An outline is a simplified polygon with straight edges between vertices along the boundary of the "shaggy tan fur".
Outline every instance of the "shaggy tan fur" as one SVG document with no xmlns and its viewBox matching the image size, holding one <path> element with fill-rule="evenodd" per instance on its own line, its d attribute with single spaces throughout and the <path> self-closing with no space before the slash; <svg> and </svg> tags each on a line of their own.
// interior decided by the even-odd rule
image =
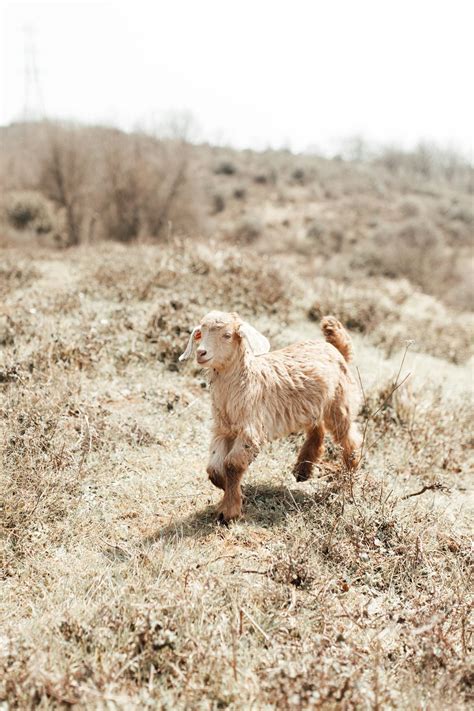
<svg viewBox="0 0 474 711">
<path fill-rule="evenodd" d="M 206 315 L 199 326 L 194 328 L 187 348 L 181 359 L 189 357 L 194 343 L 198 344 L 197 363 L 211 370 L 211 388 L 214 426 L 207 471 L 211 481 L 225 492 L 219 507 L 220 518 L 226 522 L 239 516 L 242 508 L 241 482 L 242 476 L 265 442 L 304 430 L 307 435 L 294 469 L 298 482 L 310 478 L 314 462 L 322 455 L 325 430 L 329 431 L 335 442 L 341 445 L 346 467 L 357 467 L 361 437 L 354 421 L 359 405 L 359 389 L 346 363 L 352 357 L 352 345 L 349 335 L 335 318 L 328 316 L 320 323 L 326 341 L 303 341 L 277 351 L 269 352 L 269 344 L 265 337 L 235 314 L 215 311 Z"/>
</svg>

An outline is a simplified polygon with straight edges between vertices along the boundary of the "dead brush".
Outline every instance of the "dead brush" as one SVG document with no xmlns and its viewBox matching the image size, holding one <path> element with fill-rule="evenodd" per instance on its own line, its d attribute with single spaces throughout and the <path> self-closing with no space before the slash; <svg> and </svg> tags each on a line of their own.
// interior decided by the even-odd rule
<svg viewBox="0 0 474 711">
<path fill-rule="evenodd" d="M 400 281 L 387 285 L 387 281 L 379 279 L 366 280 L 360 285 L 343 285 L 334 281 L 323 278 L 319 278 L 316 282 L 315 288 L 318 295 L 308 311 L 308 317 L 312 320 L 318 321 L 326 313 L 333 313 L 347 328 L 364 333 L 371 333 L 383 322 L 397 317 L 400 311 L 400 307 L 410 295 L 412 289 L 407 281 Z"/>
<path fill-rule="evenodd" d="M 67 292 L 53 293 L 48 296 L 41 305 L 41 313 L 45 315 L 49 315 L 53 316 L 59 312 L 63 314 L 73 314 L 79 312 L 82 306 L 82 301 L 83 295 L 75 290 L 73 290 Z"/>
<path fill-rule="evenodd" d="M 14 258 L 5 258 L 2 254 L 2 264 L 0 264 L 0 297 L 4 298 L 11 292 L 17 289 L 23 288 L 30 284 L 40 276 L 40 272 L 35 267 L 30 264 L 19 262 Z"/>
<path fill-rule="evenodd" d="M 58 218 L 53 205 L 43 196 L 40 193 L 32 191 L 14 191 L 6 194 L 3 200 L 3 209 L 7 223 L 17 230 L 22 231 L 28 230 L 38 235 L 45 234 L 52 232 L 57 224 Z"/>
<path fill-rule="evenodd" d="M 371 418 L 373 422 L 380 426 L 393 424 L 398 426 L 411 423 L 414 411 L 416 411 L 416 400 L 412 389 L 409 383 L 406 383 L 406 387 L 393 389 L 399 384 L 391 378 L 390 378 L 368 392 L 364 400 L 363 406 L 360 413 L 363 418 Z"/>
<path fill-rule="evenodd" d="M 170 302 L 180 303 L 186 308 L 192 308 L 196 305 L 205 306 L 211 299 L 224 307 L 235 308 L 242 307 L 251 313 L 287 313 L 295 290 L 294 285 L 281 271 L 275 261 L 268 259 L 261 260 L 258 266 L 254 266 L 251 259 L 231 248 L 220 250 L 217 261 L 213 254 L 203 248 L 189 253 L 184 242 L 175 239 L 173 243 L 162 249 L 158 258 L 152 258 L 147 250 L 135 251 L 133 255 L 118 254 L 114 266 L 110 266 L 109 254 L 104 255 L 104 264 L 98 266 L 92 280 L 88 279 L 80 288 L 87 294 L 103 293 L 106 297 L 125 302 L 132 300 L 141 301 L 152 301 L 156 299 L 165 308 L 164 319 Z M 156 319 L 161 316 L 157 310 Z"/>
<path fill-rule="evenodd" d="M 362 283 L 343 284 L 324 278 L 315 281 L 316 297 L 307 312 L 309 320 L 319 320 L 324 313 L 332 312 L 349 329 L 368 335 L 373 343 L 384 350 L 390 357 L 407 338 L 414 340 L 414 349 L 443 358 L 455 363 L 465 363 L 472 355 L 472 334 L 474 326 L 474 316 L 470 313 L 457 313 L 448 309 L 437 299 L 415 292 L 407 280 L 394 281 L 378 278 L 364 279 Z"/>
<path fill-rule="evenodd" d="M 470 602 L 458 596 L 448 597 L 437 592 L 416 618 L 411 619 L 412 626 L 408 630 L 408 643 L 412 648 L 414 666 L 430 685 L 434 683 L 441 669 L 444 674 L 448 673 L 468 699 L 471 692 L 471 685 L 470 676 L 464 664 L 464 657 L 469 651 L 468 647 L 470 638 L 469 630 L 472 613 Z"/>
<path fill-rule="evenodd" d="M 144 234 L 161 239 L 169 230 L 171 222 L 175 231 L 184 232 L 197 228 L 201 221 L 200 204 L 195 197 L 199 189 L 194 180 L 190 169 L 191 153 L 186 141 L 160 142 L 141 133 L 127 137 L 118 132 L 107 137 L 102 152 L 102 166 L 103 180 L 99 198 L 102 229 L 106 236 L 124 242 L 130 242 Z"/>
<path fill-rule="evenodd" d="M 199 274 L 199 267 L 193 269 L 193 262 L 195 258 L 183 254 L 184 250 L 181 242 L 174 240 L 172 244 L 162 248 L 159 253 L 148 248 L 136 249 L 131 254 L 124 250 L 115 250 L 114 264 L 110 265 L 109 250 L 100 255 L 97 267 L 92 276 L 92 281 L 89 277 L 80 285 L 85 294 L 102 294 L 106 297 L 120 302 L 135 301 L 148 301 L 162 294 L 163 290 L 171 289 L 180 291 L 184 285 L 180 283 L 180 276 L 188 274 L 191 269 L 195 274 Z"/>
<path fill-rule="evenodd" d="M 145 428 L 141 426 L 135 421 L 128 421 L 121 424 L 119 428 L 125 442 L 130 445 L 141 447 L 145 447 L 150 446 L 159 442 L 158 438 Z"/>
<path fill-rule="evenodd" d="M 24 352 L 24 345 L 33 346 L 37 340 L 38 336 L 38 317 L 36 307 L 29 307 L 28 301 L 19 307 L 6 305 L 2 308 L 0 305 L 0 346 L 5 346 L 5 359 L 12 358 L 16 358 Z"/>
<path fill-rule="evenodd" d="M 158 354 L 158 361 L 168 364 L 171 369 L 176 369 L 176 364 L 180 354 L 179 337 L 187 334 L 189 319 L 199 319 L 199 307 L 189 302 L 185 302 L 172 298 L 161 298 L 154 305 L 153 312 L 146 325 L 145 338 L 153 347 Z"/>
<path fill-rule="evenodd" d="M 295 287 L 294 283 L 270 260 L 266 260 L 255 266 L 248 259 L 232 255 L 224 262 L 221 272 L 216 274 L 214 280 L 216 296 L 220 297 L 221 303 L 231 303 L 233 309 L 244 308 L 251 313 L 258 314 L 263 312 L 278 313 L 283 316 L 288 312 Z M 230 284 L 230 291 L 225 289 L 224 284 Z"/>
<path fill-rule="evenodd" d="M 425 477 L 430 481 L 435 477 L 440 477 L 442 482 L 450 479 L 456 485 L 456 476 L 463 472 L 469 465 L 466 459 L 472 451 L 473 444 L 469 433 L 469 424 L 472 420 L 474 413 L 472 403 L 467 395 L 461 399 L 453 410 L 439 392 L 435 391 L 431 396 L 420 403 L 416 410 L 412 410 L 412 418 L 405 436 L 406 446 L 410 448 L 413 456 L 413 461 L 412 473 Z"/>
<path fill-rule="evenodd" d="M 123 675 L 136 681 L 147 681 L 149 677 L 149 670 L 152 665 L 159 674 L 167 658 L 167 649 L 172 653 L 175 647 L 176 632 L 166 626 L 166 622 L 151 611 L 147 611 L 132 617 L 129 621 L 129 635 L 125 642 L 124 654 L 129 661 L 116 672 L 115 677 L 118 678 Z"/>
<path fill-rule="evenodd" d="M 370 338 L 376 346 L 382 347 L 388 356 L 396 352 L 407 335 L 414 340 L 416 350 L 434 355 L 456 364 L 466 363 L 473 355 L 472 336 L 474 325 L 474 317 L 472 313 L 466 313 L 458 314 L 449 312 L 437 302 L 431 298 L 426 310 L 426 298 L 421 297 L 406 304 L 406 308 L 400 315 L 398 319 L 393 318 L 385 322 L 381 322 Z"/>
<path fill-rule="evenodd" d="M 12 650 L 9 655 L 0 659 L 0 699 L 12 705 L 13 708 L 33 708 L 45 702 L 54 707 L 69 707 L 79 702 L 81 697 L 80 682 L 86 679 L 90 675 L 81 670 L 79 664 L 74 673 L 38 674 L 33 673 L 31 666 L 41 664 L 44 660 L 34 647 L 21 644 L 12 645 Z"/>
<path fill-rule="evenodd" d="M 64 215 L 64 233 L 57 236 L 68 246 L 78 245 L 86 236 L 90 228 L 90 213 L 91 187 L 90 183 L 91 165 L 91 154 L 83 150 L 83 137 L 78 127 L 68 127 L 51 124 L 47 124 L 40 157 L 40 163 L 37 187 Z"/>
<path fill-rule="evenodd" d="M 88 625 L 84 626 L 72 618 L 65 619 L 60 623 L 59 630 L 65 641 L 80 645 L 86 655 L 98 649 L 104 653 L 114 644 L 115 665 L 106 672 L 110 682 L 132 681 L 136 683 L 148 682 L 151 667 L 158 675 L 174 660 L 177 637 L 174 621 L 166 610 L 160 614 L 151 604 L 129 608 L 120 601 L 114 606 L 106 606 L 99 609 L 92 616 Z"/>
<path fill-rule="evenodd" d="M 308 566 L 308 548 L 311 542 L 304 544 L 287 545 L 284 551 L 278 552 L 266 574 L 273 580 L 279 583 L 293 586 L 297 588 L 310 589 L 316 577 L 317 573 Z"/>
<path fill-rule="evenodd" d="M 409 386 L 394 390 L 393 380 L 389 380 L 367 393 L 361 413 L 365 420 L 366 448 L 381 452 L 385 447 L 385 456 L 398 464 L 394 470 L 404 474 L 409 461 L 410 477 L 419 476 L 426 484 L 438 483 L 441 489 L 449 479 L 453 482 L 452 476 L 461 474 L 465 469 L 466 453 L 473 449 L 469 433 L 469 424 L 474 414 L 472 404 L 468 397 L 463 397 L 457 403 L 454 411 L 439 390 L 429 392 Z M 397 455 L 397 449 L 401 446 L 405 455 L 403 458 Z"/>
<path fill-rule="evenodd" d="M 85 472 L 85 463 L 91 452 L 101 446 L 101 432 L 105 426 L 96 410 L 88 410 L 77 403 L 73 393 L 66 383 L 56 377 L 54 388 L 47 384 L 31 383 L 28 377 L 18 383 L 8 384 L 0 414 L 3 432 L 2 451 L 3 467 L 0 475 L 2 490 L 2 513 L 0 526 L 1 554 L 4 574 L 26 554 L 34 539 L 46 537 L 50 542 L 61 532 L 61 522 L 77 504 L 81 478 Z"/>
<path fill-rule="evenodd" d="M 0 369 L 0 384 L 15 383 L 21 380 L 24 374 L 22 371 L 20 366 L 16 363 L 12 363 L 8 364 L 4 364 Z"/>
<path fill-rule="evenodd" d="M 59 367 L 64 370 L 88 370 L 93 368 L 97 364 L 100 352 L 104 346 L 104 342 L 102 342 L 92 334 L 87 334 L 84 338 L 75 343 L 69 342 L 64 339 L 59 337 L 42 346 L 27 359 L 27 366 L 30 371 L 46 371 Z"/>
<path fill-rule="evenodd" d="M 23 337 L 29 335 L 30 337 L 33 332 L 30 319 L 20 318 L 12 316 L 9 312 L 3 313 L 5 314 L 0 313 L 0 346 L 11 346 Z"/>
</svg>

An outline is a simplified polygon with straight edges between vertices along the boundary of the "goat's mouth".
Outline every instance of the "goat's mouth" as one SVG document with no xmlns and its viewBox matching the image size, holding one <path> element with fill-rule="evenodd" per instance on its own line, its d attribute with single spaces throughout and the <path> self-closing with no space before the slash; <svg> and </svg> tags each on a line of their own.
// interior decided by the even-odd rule
<svg viewBox="0 0 474 711">
<path fill-rule="evenodd" d="M 197 357 L 197 362 L 199 365 L 203 365 L 211 361 L 212 359 L 212 357 L 204 358 Z"/>
</svg>

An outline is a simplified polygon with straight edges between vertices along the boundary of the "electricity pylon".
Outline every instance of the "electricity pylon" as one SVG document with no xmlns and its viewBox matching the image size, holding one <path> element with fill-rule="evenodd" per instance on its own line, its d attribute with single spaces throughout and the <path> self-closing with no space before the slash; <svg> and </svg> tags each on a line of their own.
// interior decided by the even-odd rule
<svg viewBox="0 0 474 711">
<path fill-rule="evenodd" d="M 44 119 L 44 104 L 37 62 L 34 28 L 30 25 L 25 25 L 23 29 L 24 35 L 24 96 L 23 119 L 26 122 Z"/>
</svg>

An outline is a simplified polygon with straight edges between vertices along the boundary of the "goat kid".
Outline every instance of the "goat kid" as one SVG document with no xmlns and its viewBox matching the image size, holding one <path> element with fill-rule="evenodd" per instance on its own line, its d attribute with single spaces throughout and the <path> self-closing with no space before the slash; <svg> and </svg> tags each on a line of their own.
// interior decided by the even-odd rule
<svg viewBox="0 0 474 711">
<path fill-rule="evenodd" d="M 180 360 L 189 359 L 196 343 L 196 362 L 210 371 L 213 423 L 212 438 L 207 473 L 212 483 L 225 492 L 218 509 L 219 519 L 225 523 L 240 516 L 242 508 L 241 479 L 264 443 L 291 433 L 306 431 L 306 437 L 294 468 L 296 481 L 305 481 L 311 477 L 313 465 L 322 455 L 325 430 L 329 431 L 334 441 L 342 446 L 344 463 L 349 468 L 357 467 L 362 438 L 354 421 L 360 402 L 358 386 L 347 365 L 353 355 L 351 339 L 338 320 L 328 315 L 320 322 L 325 341 L 303 341 L 273 352 L 267 339 L 237 314 L 214 311 L 207 314 L 198 326 L 193 328 L 187 347 Z"/>
</svg>

